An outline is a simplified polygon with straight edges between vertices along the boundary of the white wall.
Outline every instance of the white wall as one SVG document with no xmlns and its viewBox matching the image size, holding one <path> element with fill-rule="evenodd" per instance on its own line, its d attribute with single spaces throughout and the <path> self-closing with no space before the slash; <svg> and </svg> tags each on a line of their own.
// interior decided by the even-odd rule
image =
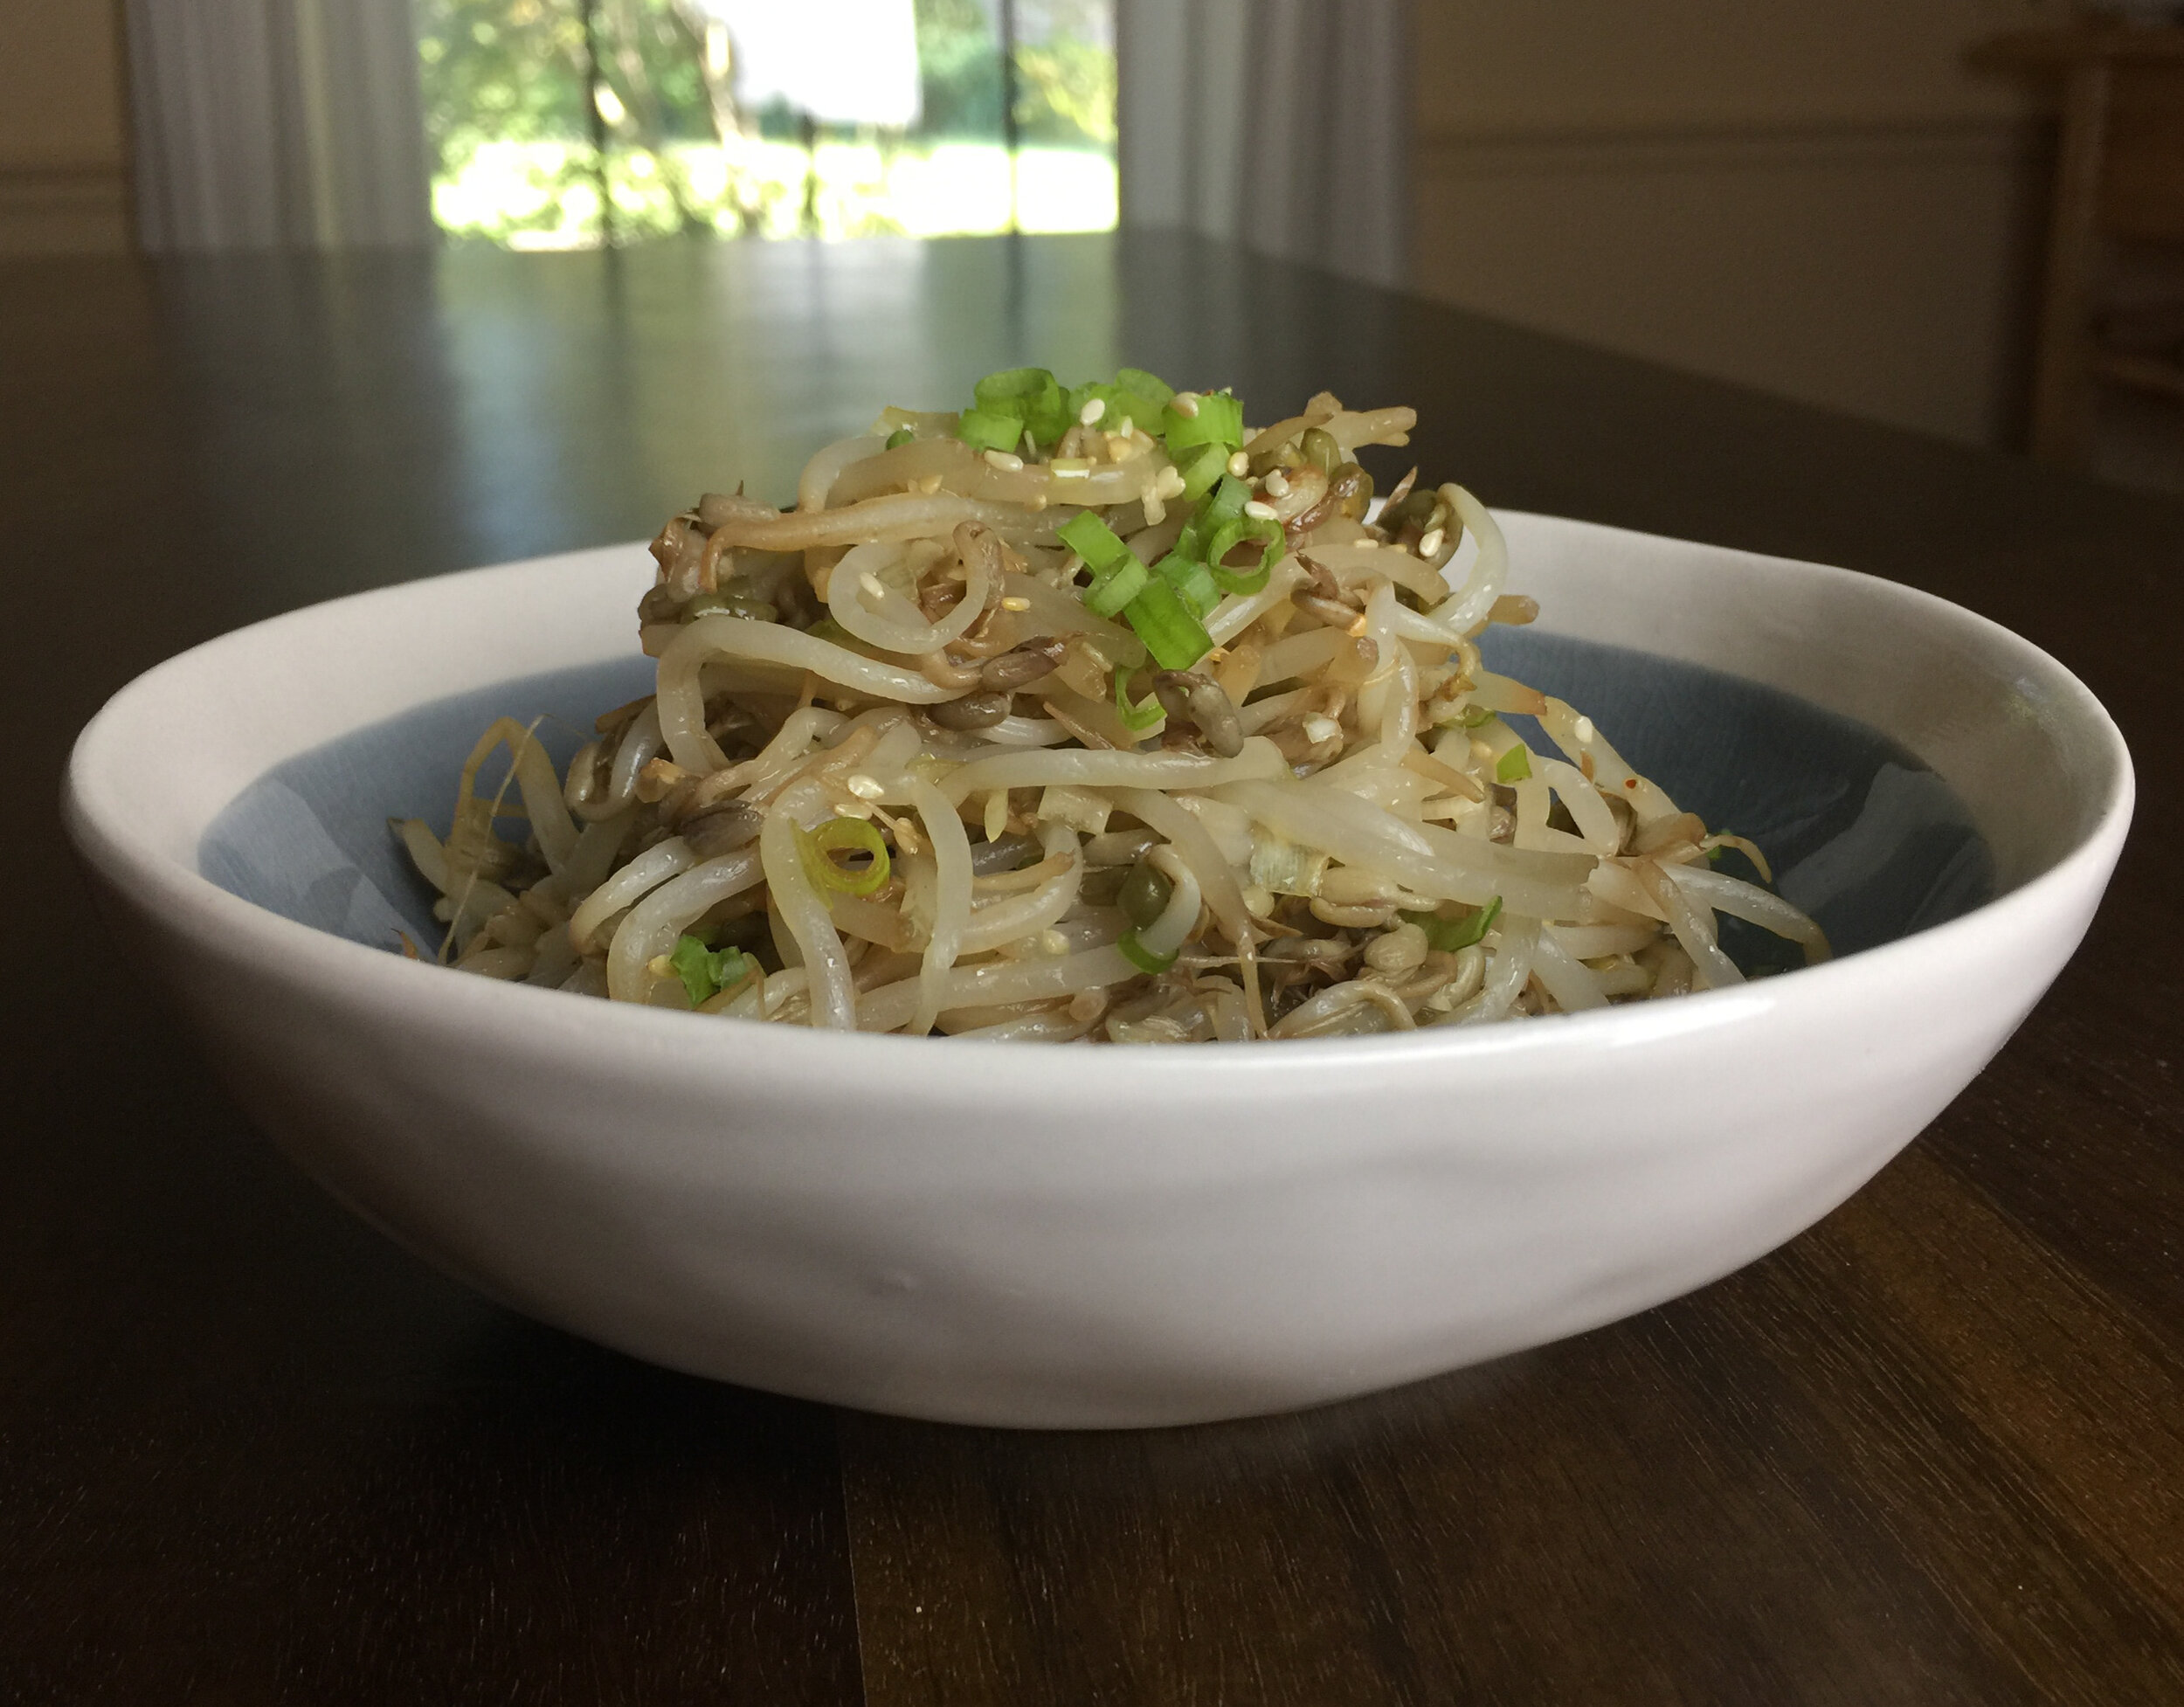
<svg viewBox="0 0 2184 1707">
<path fill-rule="evenodd" d="M 2025 92 L 1962 67 L 1966 46 L 2001 30 L 2061 19 L 2063 0 L 1416 0 L 1413 279 L 1428 294 L 1517 321 L 1814 402 L 1973 442 L 2001 443 L 2021 409 L 2028 301 L 2044 204 L 2047 133 Z"/>
</svg>

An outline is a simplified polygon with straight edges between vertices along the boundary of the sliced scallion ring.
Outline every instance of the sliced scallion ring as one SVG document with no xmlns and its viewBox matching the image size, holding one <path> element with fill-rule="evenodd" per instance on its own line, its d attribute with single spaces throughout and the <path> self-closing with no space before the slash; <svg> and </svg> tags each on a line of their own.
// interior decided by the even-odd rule
<svg viewBox="0 0 2184 1707">
<path fill-rule="evenodd" d="M 855 896 L 868 896 L 886 884 L 890 874 L 890 855 L 878 828 L 864 819 L 837 817 L 824 823 L 812 832 L 798 831 L 799 851 L 806 876 L 821 892 L 831 890 Z M 859 852 L 869 854 L 869 862 L 860 869 L 846 868 L 833 857 L 836 854 Z"/>
<path fill-rule="evenodd" d="M 1094 581 L 1082 596 L 1085 607 L 1097 616 L 1110 619 L 1124 610 L 1146 585 L 1151 573 L 1135 556 L 1125 550 L 1119 558 L 1112 559 L 1096 573 Z"/>
<path fill-rule="evenodd" d="M 1164 957 L 1154 953 L 1142 945 L 1137 930 L 1131 928 L 1124 930 L 1117 940 L 1116 946 L 1124 957 L 1144 972 L 1158 975 L 1171 968 L 1178 956 L 1174 951 Z"/>
<path fill-rule="evenodd" d="M 1128 695 L 1130 670 L 1118 667 L 1115 672 L 1114 695 L 1116 712 L 1124 727 L 1133 733 L 1142 734 L 1164 720 L 1165 714 L 1156 695 L 1148 695 L 1144 700 L 1133 704 Z"/>
<path fill-rule="evenodd" d="M 1207 542 L 1206 563 L 1213 580 L 1225 592 L 1250 595 L 1264 590 L 1273 566 L 1282 554 L 1285 543 L 1282 526 L 1273 519 L 1241 514 L 1220 525 Z M 1239 570 L 1227 568 L 1223 561 L 1231 551 L 1248 542 L 1258 542 L 1262 548 L 1256 567 Z"/>
</svg>

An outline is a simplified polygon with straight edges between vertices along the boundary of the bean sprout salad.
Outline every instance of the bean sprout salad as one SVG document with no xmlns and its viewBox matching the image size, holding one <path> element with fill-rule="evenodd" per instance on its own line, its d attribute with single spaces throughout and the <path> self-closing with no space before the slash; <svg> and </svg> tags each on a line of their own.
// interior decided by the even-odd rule
<svg viewBox="0 0 2184 1707">
<path fill-rule="evenodd" d="M 1739 982 L 1716 916 L 1752 922 L 1821 959 L 1828 950 L 1817 925 L 1776 895 L 1761 851 L 1682 810 L 1573 706 L 1483 667 L 1476 640 L 1489 625 L 1532 622 L 1538 604 L 1506 589 L 1508 556 L 1495 519 L 1466 488 L 1402 478 L 1378 507 L 1359 447 L 1406 445 L 1412 409 L 1351 409 L 1324 392 L 1292 416 L 1254 428 L 1229 391 L 1180 391 L 1136 369 L 1067 390 L 1044 369 L 991 374 L 960 413 L 885 410 L 869 433 L 826 446 L 804 467 L 792 508 L 708 492 L 651 542 L 658 575 L 637 611 L 656 691 L 606 714 L 561 774 L 532 727 L 503 717 L 470 753 L 446 837 L 413 818 L 393 826 L 439 897 L 442 961 L 487 977 L 765 1023 L 1024 1040 L 1227 1041 L 1393 1032 L 1591 1009 Z M 1762 884 L 1714 868 L 1724 847 L 1748 857 Z M 506 773 L 488 790 L 480 773 L 505 749 Z"/>
</svg>

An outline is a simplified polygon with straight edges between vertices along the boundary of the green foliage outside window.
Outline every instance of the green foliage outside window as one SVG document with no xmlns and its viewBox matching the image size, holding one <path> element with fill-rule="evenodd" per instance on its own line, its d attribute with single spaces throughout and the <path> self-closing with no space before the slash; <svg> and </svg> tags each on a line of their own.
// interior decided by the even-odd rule
<svg viewBox="0 0 2184 1707">
<path fill-rule="evenodd" d="M 985 11 L 977 0 L 918 0 L 916 8 L 923 115 L 922 128 L 930 136 L 998 138 L 1002 131 L 1003 81 L 999 44 L 988 27 Z"/>
<path fill-rule="evenodd" d="M 1081 39 L 1063 38 L 1044 45 L 1019 47 L 1016 56 L 1019 73 L 1019 117 L 1020 134 L 1026 138 L 1065 143 L 1082 141 L 1112 147 L 1116 138 L 1116 71 L 1114 53 Z"/>
<path fill-rule="evenodd" d="M 436 216 L 449 234 L 528 247 L 562 247 L 669 235 L 867 235 L 889 232 L 1000 229 L 1017 204 L 1032 228 L 1080 229 L 1113 224 L 1114 58 L 1102 44 L 1102 0 L 1024 0 L 1033 23 L 1016 52 L 1019 129 L 1025 149 L 1013 172 L 999 148 L 1004 82 L 999 43 L 980 0 L 915 0 L 923 121 L 909 135 L 815 125 L 790 110 L 738 111 L 728 31 L 692 0 L 595 0 L 605 160 L 595 153 L 583 0 L 414 0 Z"/>
</svg>

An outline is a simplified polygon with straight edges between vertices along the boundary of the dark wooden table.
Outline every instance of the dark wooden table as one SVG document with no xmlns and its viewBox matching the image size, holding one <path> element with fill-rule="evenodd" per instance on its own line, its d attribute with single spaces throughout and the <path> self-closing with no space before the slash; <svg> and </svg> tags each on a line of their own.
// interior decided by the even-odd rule
<svg viewBox="0 0 2184 1707">
<path fill-rule="evenodd" d="M 2184 507 L 1773 401 L 1221 250 L 1147 238 L 195 262 L 44 264 L 0 271 L 0 676 L 21 792 L 3 848 L 10 951 L 7 1131 L 0 1140 L 0 1702 L 997 1703 L 2146 1703 L 2184 1701 L 2184 1173 L 2175 691 L 2184 674 Z M 2138 832 L 2086 948 L 1999 1061 L 1901 1159 L 1813 1233 L 1704 1293 L 1564 1344 L 1317 1414 L 1117 1437 L 1012 1435 L 847 1414 L 661 1372 L 508 1315 L 417 1265 L 322 1198 L 247 1128 L 88 910 L 53 811 L 67 743 L 105 695 L 188 644 L 307 601 L 477 563 L 639 536 L 704 486 L 786 494 L 803 454 L 892 401 L 947 402 L 984 370 L 1029 359 L 1088 374 L 1122 360 L 1238 387 L 1268 416 L 1317 389 L 1425 406 L 1418 458 L 1498 501 L 1849 564 L 1930 587 L 2029 634 L 2085 677 L 2122 721 L 2142 766 Z"/>
</svg>

